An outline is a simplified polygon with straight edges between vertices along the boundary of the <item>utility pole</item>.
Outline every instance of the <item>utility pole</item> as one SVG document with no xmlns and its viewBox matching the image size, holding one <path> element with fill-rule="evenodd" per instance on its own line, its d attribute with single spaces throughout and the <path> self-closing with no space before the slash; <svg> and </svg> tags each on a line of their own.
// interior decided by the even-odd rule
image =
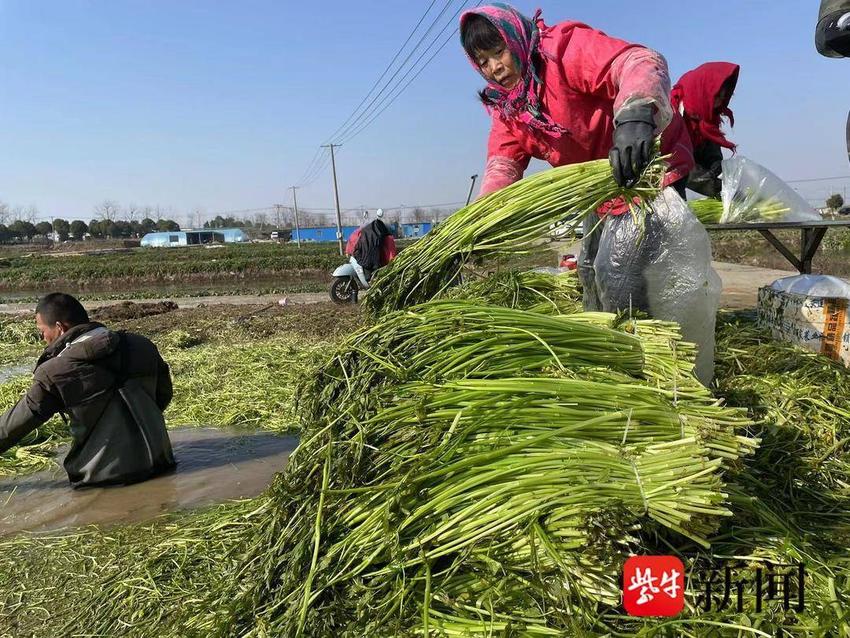
<svg viewBox="0 0 850 638">
<path fill-rule="evenodd" d="M 296 192 L 298 187 L 292 185 L 291 189 L 293 193 L 294 212 L 296 235 L 296 239 L 297 247 L 301 247 L 300 237 L 300 233 L 299 220 L 297 200 Z"/>
<path fill-rule="evenodd" d="M 330 144 L 328 145 L 322 145 L 322 147 L 326 147 L 330 149 L 332 164 L 332 169 L 334 188 L 337 228 L 337 237 L 340 255 L 344 257 L 344 247 L 342 230 L 340 204 L 339 201 L 337 175 L 336 173 L 334 149 L 340 147 L 341 145 Z"/>
<path fill-rule="evenodd" d="M 467 200 L 466 201 L 466 205 L 468 206 L 471 200 L 474 188 L 475 183 L 478 176 L 477 174 L 471 176 L 471 181 L 470 188 L 468 194 Z"/>
</svg>

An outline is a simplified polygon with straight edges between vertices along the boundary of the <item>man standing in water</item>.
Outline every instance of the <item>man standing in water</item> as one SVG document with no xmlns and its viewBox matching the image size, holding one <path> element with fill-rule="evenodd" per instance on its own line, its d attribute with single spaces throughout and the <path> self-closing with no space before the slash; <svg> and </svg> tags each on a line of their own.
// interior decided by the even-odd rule
<svg viewBox="0 0 850 638">
<path fill-rule="evenodd" d="M 132 483 L 141 481 L 174 469 L 175 463 L 162 412 L 172 399 L 172 386 L 169 369 L 153 343 L 142 335 L 111 331 L 101 324 L 90 321 L 87 312 L 76 298 L 63 293 L 51 293 L 41 299 L 36 308 L 36 325 L 47 346 L 37 361 L 32 386 L 17 404 L 0 417 L 0 454 L 17 444 L 22 438 L 59 412 L 70 428 L 72 444 L 63 464 L 73 487 Z"/>
</svg>

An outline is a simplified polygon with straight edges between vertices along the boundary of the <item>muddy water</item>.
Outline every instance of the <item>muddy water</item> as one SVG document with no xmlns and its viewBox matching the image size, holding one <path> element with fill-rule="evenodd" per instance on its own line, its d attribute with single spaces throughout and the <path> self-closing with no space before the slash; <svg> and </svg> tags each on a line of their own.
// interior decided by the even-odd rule
<svg viewBox="0 0 850 638">
<path fill-rule="evenodd" d="M 66 529 L 92 524 L 104 525 L 145 521 L 166 512 L 190 509 L 238 498 L 257 496 L 268 486 L 275 474 L 284 468 L 297 443 L 297 437 L 272 435 L 268 433 L 250 433 L 204 428 L 170 430 L 171 440 L 178 466 L 174 473 L 131 486 L 74 490 L 69 487 L 65 473 L 61 469 L 0 482 L 0 535 L 24 531 L 40 531 Z"/>
<path fill-rule="evenodd" d="M 4 383 L 19 375 L 30 375 L 33 371 L 35 364 L 34 360 L 25 364 L 8 365 L 0 366 L 0 383 Z"/>
</svg>

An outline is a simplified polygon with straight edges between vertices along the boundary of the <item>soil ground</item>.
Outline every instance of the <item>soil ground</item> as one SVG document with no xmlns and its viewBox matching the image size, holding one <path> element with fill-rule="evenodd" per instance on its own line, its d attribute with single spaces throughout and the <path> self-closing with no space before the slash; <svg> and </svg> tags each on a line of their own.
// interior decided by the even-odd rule
<svg viewBox="0 0 850 638">
<path fill-rule="evenodd" d="M 773 281 L 780 278 L 797 275 L 796 271 L 772 269 L 714 261 L 712 265 L 724 284 L 721 296 L 721 307 L 728 309 L 743 309 L 754 308 L 757 304 L 758 289 L 765 286 L 769 286 Z"/>
<path fill-rule="evenodd" d="M 771 283 L 776 279 L 794 275 L 794 271 L 766 268 L 721 262 L 713 262 L 714 267 L 723 282 L 723 290 L 720 307 L 732 309 L 753 308 L 756 304 L 758 289 Z M 147 306 L 174 302 L 180 309 L 196 308 L 215 305 L 258 306 L 278 305 L 282 300 L 286 299 L 285 307 L 317 304 L 329 308 L 341 308 L 326 302 L 327 293 L 295 293 L 287 295 L 231 295 L 200 297 L 171 297 L 160 299 L 153 299 L 148 303 L 135 305 Z M 36 306 L 34 301 L 20 303 L 0 303 L 0 314 L 31 314 Z M 124 307 L 133 300 L 94 301 L 83 301 L 88 310 L 110 306 Z M 113 316 L 122 317 L 126 310 L 116 310 L 117 315 L 103 314 L 104 320 Z M 571 248 L 575 249 L 574 254 L 578 254 L 578 247 L 569 245 L 563 252 L 569 254 Z M 146 312 L 139 309 L 128 312 Z"/>
<path fill-rule="evenodd" d="M 100 318 L 112 328 L 129 330 L 140 333 L 152 338 L 177 330 L 186 332 L 203 342 L 225 342 L 234 337 L 234 331 L 252 339 L 264 339 L 278 335 L 293 334 L 315 340 L 331 340 L 353 332 L 361 322 L 361 314 L 358 307 L 336 305 L 329 301 L 289 306 L 258 304 L 238 304 L 218 303 L 214 305 L 187 307 L 156 314 L 147 313 L 143 310 L 135 315 L 113 320 Z M 93 317 L 105 317 L 95 311 Z"/>
</svg>

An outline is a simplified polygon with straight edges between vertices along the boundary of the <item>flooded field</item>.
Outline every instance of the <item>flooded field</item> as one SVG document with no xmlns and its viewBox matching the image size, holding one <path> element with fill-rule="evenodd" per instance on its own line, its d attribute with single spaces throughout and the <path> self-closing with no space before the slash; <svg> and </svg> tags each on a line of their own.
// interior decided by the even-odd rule
<svg viewBox="0 0 850 638">
<path fill-rule="evenodd" d="M 25 531 L 41 531 L 67 529 L 93 524 L 105 525 L 146 521 L 164 513 L 192 509 L 230 500 L 256 496 L 268 486 L 274 475 L 285 468 L 289 455 L 297 444 L 297 437 L 260 432 L 245 432 L 208 428 L 187 428 L 169 431 L 178 467 L 173 473 L 130 486 L 78 489 L 71 489 L 64 471 L 60 468 L 23 477 L 0 481 L 0 536 Z"/>
</svg>

